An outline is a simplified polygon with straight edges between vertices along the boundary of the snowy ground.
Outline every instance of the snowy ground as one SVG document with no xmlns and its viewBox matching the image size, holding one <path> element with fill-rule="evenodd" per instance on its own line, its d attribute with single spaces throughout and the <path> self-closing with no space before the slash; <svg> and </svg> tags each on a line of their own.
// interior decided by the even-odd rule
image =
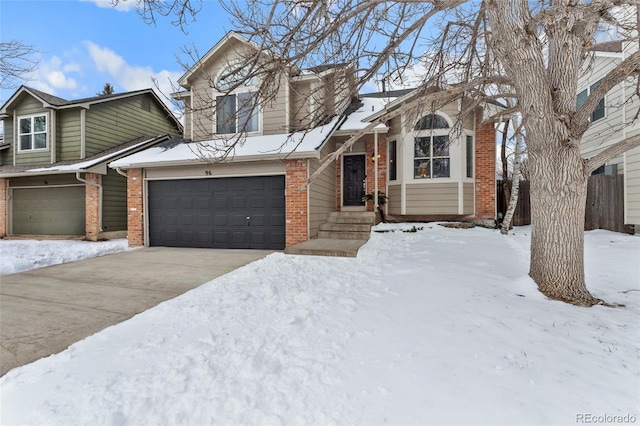
<svg viewBox="0 0 640 426">
<path fill-rule="evenodd" d="M 64 352 L 11 371 L 0 379 L 1 424 L 65 425 L 249 425 L 344 424 L 367 425 L 392 424 L 578 424 L 599 421 L 640 423 L 640 237 L 601 231 L 586 232 L 586 257 L 588 285 L 594 295 L 607 301 L 626 305 L 622 308 L 603 307 L 581 308 L 545 299 L 527 276 L 530 228 L 520 228 L 507 238 L 489 229 L 450 229 L 429 223 L 413 234 L 399 231 L 411 225 L 383 225 L 378 228 L 395 228 L 396 232 L 374 233 L 356 259 L 292 256 L 275 253 L 77 343 Z"/>
<path fill-rule="evenodd" d="M 26 271 L 51 265 L 63 263 L 129 250 L 126 238 L 107 241 L 95 242 L 68 240 L 10 240 L 0 239 L 0 275 L 3 275 Z"/>
</svg>

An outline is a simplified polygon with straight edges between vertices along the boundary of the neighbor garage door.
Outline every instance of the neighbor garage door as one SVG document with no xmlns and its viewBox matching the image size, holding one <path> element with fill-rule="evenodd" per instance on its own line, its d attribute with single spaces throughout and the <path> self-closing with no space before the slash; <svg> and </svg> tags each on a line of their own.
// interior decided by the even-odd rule
<svg viewBox="0 0 640 426">
<path fill-rule="evenodd" d="M 85 186 L 38 188 L 17 188 L 12 190 L 12 234 L 53 235 L 85 235 Z"/>
<path fill-rule="evenodd" d="M 153 246 L 225 248 L 282 249 L 285 245 L 285 176 L 265 176 L 261 177 L 249 177 L 148 181 L 149 221 L 149 243 Z"/>
</svg>

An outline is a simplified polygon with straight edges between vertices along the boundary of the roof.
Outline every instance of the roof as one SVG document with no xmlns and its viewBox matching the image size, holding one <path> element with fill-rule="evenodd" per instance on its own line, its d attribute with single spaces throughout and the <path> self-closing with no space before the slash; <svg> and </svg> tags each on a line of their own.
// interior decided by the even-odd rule
<svg viewBox="0 0 640 426">
<path fill-rule="evenodd" d="M 327 141 L 345 117 L 335 117 L 327 123 L 310 130 L 286 134 L 245 136 L 241 137 L 237 135 L 230 138 L 222 138 L 198 142 L 193 142 L 177 137 L 159 145 L 109 163 L 110 168 L 124 168 L 177 165 L 182 164 L 194 164 L 220 161 L 233 162 L 268 160 L 291 158 L 319 158 L 319 149 Z M 231 146 L 236 143 L 235 147 Z M 228 155 L 224 154 L 229 151 Z"/>
<path fill-rule="evenodd" d="M 363 97 L 358 101 L 350 105 L 345 113 L 347 116 L 345 121 L 339 128 L 337 133 L 346 134 L 352 133 L 363 129 L 372 122 L 368 119 L 372 114 L 383 111 L 389 103 L 395 100 L 395 98 L 375 97 Z M 389 129 L 382 123 L 377 125 L 374 129 L 375 130 L 386 132 Z"/>
<path fill-rule="evenodd" d="M 155 136 L 157 137 L 146 136 L 140 137 L 83 159 L 68 161 L 61 161 L 53 164 L 37 166 L 32 165 L 16 166 L 0 166 L 0 177 L 17 177 L 35 175 L 57 174 L 64 173 L 85 172 L 89 171 L 94 172 L 99 172 L 95 169 L 105 165 L 108 162 L 138 151 L 145 148 L 161 143 L 169 139 L 168 135 Z"/>
<path fill-rule="evenodd" d="M 161 107 L 168 113 L 167 116 L 171 118 L 178 127 L 177 128 L 182 129 L 182 125 L 157 95 L 154 90 L 150 88 L 116 94 L 90 97 L 72 100 L 67 100 L 41 91 L 24 85 L 19 88 L 14 93 L 5 103 L 0 109 L 0 114 L 6 114 L 9 106 L 15 102 L 22 93 L 27 93 L 39 100 L 46 106 L 55 109 L 61 109 L 77 107 L 81 107 L 88 108 L 92 105 L 145 94 L 152 96 Z"/>
</svg>

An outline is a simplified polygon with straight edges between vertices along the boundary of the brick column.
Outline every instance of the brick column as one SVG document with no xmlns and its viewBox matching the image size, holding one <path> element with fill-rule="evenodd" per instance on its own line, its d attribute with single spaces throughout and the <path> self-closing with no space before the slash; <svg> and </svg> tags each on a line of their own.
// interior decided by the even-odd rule
<svg viewBox="0 0 640 426">
<path fill-rule="evenodd" d="M 128 242 L 130 247 L 140 246 L 144 245 L 144 217 L 143 188 L 142 169 L 131 169 L 127 171 L 127 198 Z"/>
<path fill-rule="evenodd" d="M 476 125 L 475 156 L 475 202 L 476 206 L 475 217 L 478 219 L 495 219 L 496 209 L 496 178 L 495 174 L 496 160 L 496 140 L 494 122 L 484 123 L 478 117 Z"/>
<path fill-rule="evenodd" d="M 100 227 L 100 189 L 97 185 L 101 185 L 101 177 L 99 174 L 91 173 L 86 173 L 84 178 L 88 183 L 85 184 L 85 210 L 86 214 L 85 221 L 85 237 L 89 240 L 96 241 L 101 230 Z"/>
<path fill-rule="evenodd" d="M 286 160 L 285 166 L 286 176 L 286 247 L 308 240 L 308 188 L 300 189 L 305 185 L 308 178 L 308 160 L 304 159 L 297 159 L 293 160 Z"/>
<path fill-rule="evenodd" d="M 387 147 L 385 135 L 378 135 L 378 190 L 386 193 L 387 165 Z M 373 193 L 375 189 L 375 162 L 372 161 L 374 150 L 374 137 L 371 135 L 371 139 L 366 141 L 366 172 L 367 176 L 365 193 Z M 372 203 L 366 207 L 369 211 L 373 211 L 374 207 Z"/>
<path fill-rule="evenodd" d="M 4 237 L 7 236 L 7 227 L 8 209 L 7 205 L 8 201 L 8 193 L 9 179 L 2 178 L 0 181 L 0 237 Z"/>
</svg>

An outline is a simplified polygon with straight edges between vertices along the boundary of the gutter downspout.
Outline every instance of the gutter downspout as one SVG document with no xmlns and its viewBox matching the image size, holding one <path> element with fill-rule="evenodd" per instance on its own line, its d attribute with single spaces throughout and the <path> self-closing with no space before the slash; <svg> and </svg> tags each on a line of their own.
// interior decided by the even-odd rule
<svg viewBox="0 0 640 426">
<path fill-rule="evenodd" d="M 103 232 L 103 194 L 103 188 L 101 184 L 97 184 L 86 180 L 80 177 L 80 172 L 76 172 L 75 176 L 77 180 L 86 184 L 96 187 L 98 187 L 99 191 L 99 207 L 98 220 L 99 232 Z"/>
<path fill-rule="evenodd" d="M 127 173 L 120 168 L 118 167 L 114 169 L 116 170 L 115 171 L 122 176 L 126 178 L 128 177 Z"/>
</svg>

